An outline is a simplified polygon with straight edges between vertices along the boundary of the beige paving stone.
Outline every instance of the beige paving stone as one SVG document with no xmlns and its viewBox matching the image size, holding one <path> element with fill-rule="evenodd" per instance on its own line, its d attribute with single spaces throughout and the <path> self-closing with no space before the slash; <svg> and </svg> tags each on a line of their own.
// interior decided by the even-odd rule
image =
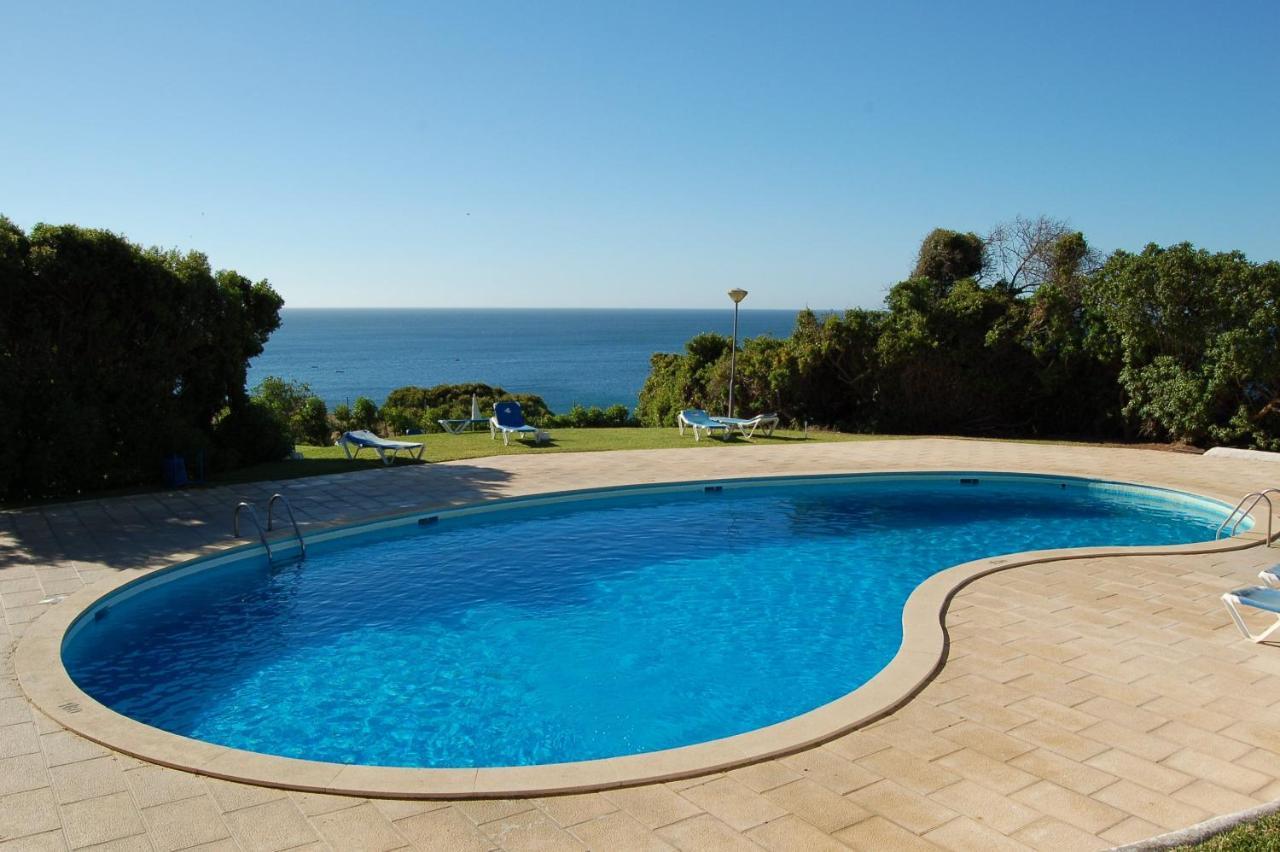
<svg viewBox="0 0 1280 852">
<path fill-rule="evenodd" d="M 535 809 L 535 805 L 532 799 L 494 799 L 484 800 L 459 801 L 454 804 L 455 808 L 477 825 L 512 816 L 516 814 Z"/>
<path fill-rule="evenodd" d="M 757 852 L 762 847 L 708 814 L 701 814 L 685 820 L 661 827 L 656 831 L 664 841 L 685 852 Z"/>
<path fill-rule="evenodd" d="M 1087 764 L 1121 778 L 1126 778 L 1158 792 L 1168 794 L 1188 784 L 1193 780 L 1191 776 L 1162 765 L 1151 762 L 1118 749 L 1113 749 L 1102 754 L 1089 759 Z"/>
<path fill-rule="evenodd" d="M 62 824 L 71 848 L 75 849 L 144 833 L 145 829 L 141 816 L 128 793 L 123 792 L 63 805 L 61 809 Z"/>
<path fill-rule="evenodd" d="M 991 828 L 1003 835 L 1009 835 L 1039 818 L 1041 814 L 1031 808 L 1017 803 L 1002 795 L 969 780 L 963 780 L 937 791 L 931 797 L 945 806 L 983 825 Z"/>
<path fill-rule="evenodd" d="M 8 726 L 31 721 L 31 713 L 30 706 L 24 697 L 0 698 L 0 726 Z"/>
<path fill-rule="evenodd" d="M 728 771 L 727 775 L 756 792 L 764 792 L 802 778 L 802 774 L 780 761 L 770 760 Z"/>
<path fill-rule="evenodd" d="M 602 795 L 613 802 L 648 828 L 653 829 L 690 818 L 701 812 L 693 803 L 661 785 L 635 787 L 604 791 Z"/>
<path fill-rule="evenodd" d="M 1228 814 L 1257 807 L 1263 800 L 1234 791 L 1204 780 L 1196 780 L 1172 793 L 1173 799 L 1193 805 L 1211 814 Z"/>
<path fill-rule="evenodd" d="M 769 820 L 776 819 L 786 814 L 785 810 L 768 798 L 751 790 L 738 782 L 726 777 L 683 791 L 682 795 L 696 806 L 738 831 L 742 831 Z"/>
<path fill-rule="evenodd" d="M 940 736 L 961 746 L 1001 761 L 1008 761 L 1021 754 L 1031 751 L 1035 746 L 1022 739 L 970 722 L 963 722 L 938 731 Z"/>
<path fill-rule="evenodd" d="M 1150 761 L 1160 761 L 1179 750 L 1179 744 L 1161 737 L 1154 733 L 1141 733 L 1136 730 L 1105 720 L 1079 732 L 1081 736 L 1102 744 L 1119 749 Z"/>
<path fill-rule="evenodd" d="M 62 831 L 59 829 L 38 834 L 6 840 L 3 834 L 0 834 L 0 850 L 7 852 L 62 852 L 68 848 Z"/>
<path fill-rule="evenodd" d="M 1099 835 L 1108 843 L 1118 846 L 1142 841 L 1165 832 L 1161 827 L 1137 817 L 1127 817 L 1127 818 Z"/>
<path fill-rule="evenodd" d="M 1063 822 L 1047 817 L 1015 833 L 1012 838 L 1037 850 L 1044 852 L 1091 852 L 1095 850 L 1109 849 L 1112 844 L 1095 835 Z"/>
<path fill-rule="evenodd" d="M 781 759 L 782 763 L 804 777 L 824 786 L 838 794 L 842 795 L 878 780 L 877 775 L 842 757 L 833 752 L 819 748 L 804 751 Z"/>
<path fill-rule="evenodd" d="M 835 836 L 846 845 L 861 852 L 886 852 L 891 849 L 895 852 L 930 852 L 942 847 L 904 829 L 898 825 L 883 818 L 876 816 L 838 832 Z"/>
<path fill-rule="evenodd" d="M 56 766 L 50 769 L 48 774 L 57 799 L 62 804 L 128 791 L 128 786 L 124 771 L 113 755 L 75 763 Z"/>
<path fill-rule="evenodd" d="M 0 760 L 0 796 L 49 786 L 50 782 L 42 754 L 38 753 L 25 754 Z"/>
<path fill-rule="evenodd" d="M 554 852 L 574 850 L 582 850 L 586 848 L 575 836 L 559 827 L 544 813 L 536 810 L 524 812 L 479 826 L 499 847 L 510 852 Z"/>
<path fill-rule="evenodd" d="M 139 807 L 145 808 L 178 800 L 207 795 L 207 790 L 199 776 L 154 765 L 145 765 L 123 773 Z"/>
<path fill-rule="evenodd" d="M 746 836 L 761 846 L 773 852 L 796 852 L 801 849 L 807 852 L 848 852 L 849 847 L 805 821 L 794 816 L 788 815 L 750 830 Z"/>
<path fill-rule="evenodd" d="M 1094 794 L 1093 798 L 1133 815 L 1137 815 L 1168 830 L 1186 827 L 1206 819 L 1210 814 L 1201 808 L 1178 801 L 1124 779 L 1122 779 Z"/>
<path fill-rule="evenodd" d="M 1242 794 L 1250 794 L 1264 786 L 1273 779 L 1269 776 L 1192 749 L 1185 749 L 1170 756 L 1164 761 L 1164 765 L 1198 779 L 1202 779 Z M 1276 771 L 1280 773 L 1280 765 L 1276 765 Z"/>
<path fill-rule="evenodd" d="M 1014 794 L 1013 799 L 1033 809 L 1091 833 L 1099 833 L 1123 820 L 1127 812 L 1119 806 L 1113 806 L 1097 799 L 1077 793 L 1047 781 L 1042 781 Z"/>
<path fill-rule="evenodd" d="M 204 783 L 220 809 L 225 812 L 229 812 L 270 802 L 286 799 L 288 795 L 286 791 L 210 778 L 205 778 Z"/>
<path fill-rule="evenodd" d="M 863 757 L 858 764 L 870 772 L 882 778 L 891 778 L 903 786 L 922 794 L 929 794 L 943 787 L 961 780 L 960 776 L 944 767 L 925 761 L 897 748 L 892 748 Z"/>
<path fill-rule="evenodd" d="M 1067 758 L 1046 749 L 1038 749 L 1011 759 L 1010 764 L 1043 780 L 1047 780 L 1078 793 L 1089 794 L 1116 780 L 1115 776 L 1093 767 Z"/>
<path fill-rule="evenodd" d="M 763 794 L 785 811 L 795 815 L 826 833 L 831 833 L 868 817 L 870 813 L 850 799 L 842 797 L 831 790 L 808 779 L 803 779 L 768 791 Z"/>
<path fill-rule="evenodd" d="M 234 839 L 247 852 L 275 852 L 314 842 L 319 839 L 305 818 L 292 802 L 283 798 L 230 811 L 224 814 L 224 819 Z"/>
<path fill-rule="evenodd" d="M 924 760 L 931 761 L 960 750 L 963 746 L 955 741 L 938 735 L 894 717 L 890 717 L 886 722 L 876 728 L 880 736 L 890 738 L 896 746 Z M 851 756 L 833 749 L 828 745 L 827 749 L 851 760 L 865 755 L 859 754 Z"/>
<path fill-rule="evenodd" d="M 47 766 L 53 767 L 110 755 L 110 751 L 69 731 L 58 729 L 42 735 L 40 739 Z"/>
<path fill-rule="evenodd" d="M 60 829 L 61 823 L 58 808 L 51 789 L 43 788 L 0 796 L 0 839 L 15 840 Z"/>
<path fill-rule="evenodd" d="M 156 805 L 142 810 L 149 838 L 158 851 L 167 852 L 227 839 L 230 835 L 220 813 L 210 797 L 201 796 Z"/>
<path fill-rule="evenodd" d="M 395 821 L 431 811 L 443 809 L 450 806 L 449 801 L 429 800 L 406 800 L 374 799 L 372 804 L 390 820 Z"/>
<path fill-rule="evenodd" d="M 534 800 L 537 806 L 553 819 L 560 827 L 568 827 L 618 810 L 618 806 L 598 792 L 586 794 L 549 797 Z"/>
<path fill-rule="evenodd" d="M 674 848 L 628 814 L 618 811 L 575 824 L 568 830 L 588 848 L 594 850 L 609 850 L 613 852 L 669 852 Z"/>
<path fill-rule="evenodd" d="M 957 813 L 932 799 L 909 790 L 891 780 L 885 780 L 850 793 L 848 798 L 869 812 L 886 818 L 915 834 L 922 834 L 945 823 L 956 817 Z"/>
<path fill-rule="evenodd" d="M 290 791 L 289 797 L 303 814 L 308 817 L 316 816 L 355 807 L 366 803 L 370 800 L 357 797 L 325 794 L 310 792 Z"/>
<path fill-rule="evenodd" d="M 39 752 L 39 741 L 34 723 L 26 722 L 0 728 L 0 760 Z"/>
<path fill-rule="evenodd" d="M 971 850 L 997 850 L 997 852 L 1025 852 L 1029 847 L 972 819 L 962 816 L 926 834 L 925 839 L 943 848 L 960 852 L 971 852 Z"/>
<path fill-rule="evenodd" d="M 1036 721 L 1012 730 L 1013 736 L 1022 739 L 1031 746 L 1043 748 L 1075 761 L 1084 761 L 1106 750 L 1108 746 L 1097 741 L 1064 730 L 1042 722 Z"/>
<path fill-rule="evenodd" d="M 493 842 L 476 827 L 474 823 L 452 806 L 443 809 L 431 811 L 404 818 L 394 823 L 399 833 L 417 848 L 455 852 L 486 852 L 494 847 Z"/>
<path fill-rule="evenodd" d="M 935 763 L 949 769 L 964 778 L 1006 795 L 1031 784 L 1037 780 L 1035 776 L 1009 763 L 998 761 L 973 750 L 964 749 L 938 759 Z"/>
<path fill-rule="evenodd" d="M 404 847 L 408 840 L 396 830 L 391 822 L 367 800 L 353 807 L 323 812 L 311 817 L 311 823 L 334 849 L 350 850 L 354 852 L 383 852 Z"/>
<path fill-rule="evenodd" d="M 1198 752 L 1212 755 L 1221 760 L 1232 761 L 1248 753 L 1252 747 L 1246 744 L 1175 719 L 1155 730 L 1151 734 L 1167 741 L 1172 742 Z"/>
</svg>

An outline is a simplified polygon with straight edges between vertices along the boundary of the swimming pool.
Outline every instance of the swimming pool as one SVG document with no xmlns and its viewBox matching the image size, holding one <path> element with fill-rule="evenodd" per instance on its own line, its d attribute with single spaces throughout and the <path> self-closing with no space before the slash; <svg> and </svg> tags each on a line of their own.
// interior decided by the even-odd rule
<svg viewBox="0 0 1280 852">
<path fill-rule="evenodd" d="M 720 739 L 792 719 L 867 684 L 899 651 L 904 603 L 921 581 L 953 565 L 1000 554 L 1065 547 L 1177 544 L 1210 540 L 1229 507 L 1210 500 L 1158 489 L 1059 477 L 951 473 L 734 482 L 644 488 L 490 506 L 314 537 L 304 562 L 272 567 L 259 555 L 197 563 L 149 576 L 97 602 L 70 627 L 61 648 L 65 669 L 84 692 L 117 712 L 162 730 L 237 749 L 331 763 L 405 767 L 526 766 L 638 754 Z"/>
</svg>

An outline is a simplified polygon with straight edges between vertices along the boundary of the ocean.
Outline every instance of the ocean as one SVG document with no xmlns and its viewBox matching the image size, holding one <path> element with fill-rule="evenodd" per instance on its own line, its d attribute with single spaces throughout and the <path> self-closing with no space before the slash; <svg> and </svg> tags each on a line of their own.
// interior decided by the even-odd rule
<svg viewBox="0 0 1280 852">
<path fill-rule="evenodd" d="M 586 406 L 636 405 L 653 352 L 682 352 L 685 341 L 704 330 L 732 334 L 732 308 L 717 310 L 591 309 L 283 309 L 281 326 L 269 339 L 262 354 L 249 365 L 248 387 L 271 375 L 304 382 L 331 407 L 366 395 L 381 405 L 389 391 L 400 386 L 483 382 L 516 393 L 539 394 L 554 412 L 563 413 L 576 403 Z M 742 310 L 739 319 L 739 338 L 768 334 L 783 338 L 791 333 L 797 310 Z"/>
</svg>

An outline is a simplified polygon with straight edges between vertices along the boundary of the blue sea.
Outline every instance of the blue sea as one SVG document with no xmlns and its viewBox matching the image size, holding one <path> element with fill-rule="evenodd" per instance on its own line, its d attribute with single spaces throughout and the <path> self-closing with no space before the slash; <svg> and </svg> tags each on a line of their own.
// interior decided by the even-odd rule
<svg viewBox="0 0 1280 852">
<path fill-rule="evenodd" d="M 381 405 L 390 390 L 403 386 L 484 382 L 513 392 L 539 394 L 557 414 L 577 403 L 585 406 L 623 404 L 634 408 L 654 352 L 680 352 L 688 338 L 705 331 L 732 334 L 732 309 L 717 310 L 588 309 L 283 309 L 281 326 L 269 340 L 262 355 L 251 363 L 248 378 L 250 389 L 269 375 L 306 382 L 330 407 L 366 395 Z M 797 310 L 743 310 L 739 319 L 739 337 L 790 335 Z"/>
</svg>

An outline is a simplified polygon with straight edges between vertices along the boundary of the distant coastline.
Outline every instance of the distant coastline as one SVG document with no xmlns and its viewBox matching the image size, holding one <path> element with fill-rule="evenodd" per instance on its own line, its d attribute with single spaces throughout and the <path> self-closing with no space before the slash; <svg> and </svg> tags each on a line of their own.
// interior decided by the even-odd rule
<svg viewBox="0 0 1280 852">
<path fill-rule="evenodd" d="M 477 381 L 542 396 L 554 412 L 565 412 L 573 405 L 635 405 L 653 353 L 681 351 L 686 340 L 700 332 L 732 333 L 731 309 L 629 308 L 284 308 L 282 327 L 271 336 L 262 355 L 251 363 L 248 379 L 250 388 L 269 375 L 305 382 L 331 407 L 365 394 L 380 404 L 391 389 L 409 384 L 428 385 Z M 798 310 L 751 310 L 741 310 L 739 336 L 790 335 Z"/>
</svg>

